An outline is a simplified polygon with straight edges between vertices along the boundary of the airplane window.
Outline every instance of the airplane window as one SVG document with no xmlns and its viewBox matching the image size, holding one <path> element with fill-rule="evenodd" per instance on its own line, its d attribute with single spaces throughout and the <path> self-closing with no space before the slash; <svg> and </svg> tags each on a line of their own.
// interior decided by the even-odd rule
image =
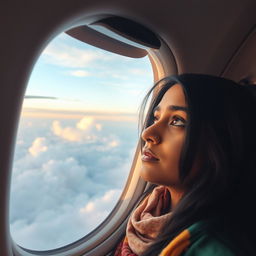
<svg viewBox="0 0 256 256">
<path fill-rule="evenodd" d="M 10 215 L 10 225 L 12 237 L 17 244 L 28 249 L 39 250 L 49 250 L 69 244 L 83 237 L 99 225 L 109 214 L 117 202 L 127 179 L 138 139 L 137 122 L 138 109 L 143 97 L 153 81 L 152 69 L 148 56 L 134 59 L 122 56 L 99 49 L 76 40 L 63 32 L 51 42 L 42 53 L 33 70 L 24 98 L 15 151 L 11 188 Z"/>
</svg>

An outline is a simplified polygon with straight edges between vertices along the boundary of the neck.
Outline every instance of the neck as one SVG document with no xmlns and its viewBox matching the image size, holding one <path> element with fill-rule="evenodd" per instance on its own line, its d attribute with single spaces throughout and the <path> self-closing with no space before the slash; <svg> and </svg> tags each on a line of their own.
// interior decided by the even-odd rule
<svg viewBox="0 0 256 256">
<path fill-rule="evenodd" d="M 182 190 L 176 189 L 172 187 L 167 187 L 170 193 L 171 197 L 171 209 L 173 210 L 177 205 L 182 197 L 184 193 L 184 191 Z"/>
</svg>

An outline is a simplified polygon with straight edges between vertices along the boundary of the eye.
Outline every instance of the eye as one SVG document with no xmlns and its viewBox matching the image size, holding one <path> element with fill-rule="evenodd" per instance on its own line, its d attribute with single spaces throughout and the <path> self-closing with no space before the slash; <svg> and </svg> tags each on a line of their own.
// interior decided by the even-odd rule
<svg viewBox="0 0 256 256">
<path fill-rule="evenodd" d="M 181 127 L 185 127 L 186 125 L 186 120 L 181 117 L 177 116 L 175 116 L 172 118 L 172 122 L 171 120 L 170 125 L 175 126 Z"/>
<path fill-rule="evenodd" d="M 154 113 L 152 120 L 153 118 L 153 123 L 156 123 L 159 119 L 159 117 L 155 114 Z"/>
</svg>

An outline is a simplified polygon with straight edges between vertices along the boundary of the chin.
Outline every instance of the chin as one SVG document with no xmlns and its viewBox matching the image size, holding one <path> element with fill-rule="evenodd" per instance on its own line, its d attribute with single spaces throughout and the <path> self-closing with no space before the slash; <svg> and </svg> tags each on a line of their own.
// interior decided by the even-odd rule
<svg viewBox="0 0 256 256">
<path fill-rule="evenodd" d="M 140 177 L 144 180 L 148 182 L 154 183 L 152 180 L 152 178 L 149 172 L 149 171 L 144 168 L 143 167 L 140 171 Z"/>
<path fill-rule="evenodd" d="M 152 171 L 145 168 L 142 168 L 140 171 L 140 176 L 144 181 L 159 185 L 163 185 L 162 182 L 158 181 L 160 180 L 156 178 L 158 177 L 154 177 L 155 173 L 156 174 L 155 170 L 152 174 Z"/>
</svg>

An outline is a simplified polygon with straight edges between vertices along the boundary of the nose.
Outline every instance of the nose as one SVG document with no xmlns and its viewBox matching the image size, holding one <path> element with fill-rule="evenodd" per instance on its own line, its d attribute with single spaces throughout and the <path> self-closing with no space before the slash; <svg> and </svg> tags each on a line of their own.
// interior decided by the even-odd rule
<svg viewBox="0 0 256 256">
<path fill-rule="evenodd" d="M 161 139 L 159 135 L 156 130 L 155 128 L 154 130 L 154 124 L 150 126 L 145 129 L 142 133 L 141 137 L 144 141 L 149 143 L 156 144 L 160 143 Z"/>
</svg>

